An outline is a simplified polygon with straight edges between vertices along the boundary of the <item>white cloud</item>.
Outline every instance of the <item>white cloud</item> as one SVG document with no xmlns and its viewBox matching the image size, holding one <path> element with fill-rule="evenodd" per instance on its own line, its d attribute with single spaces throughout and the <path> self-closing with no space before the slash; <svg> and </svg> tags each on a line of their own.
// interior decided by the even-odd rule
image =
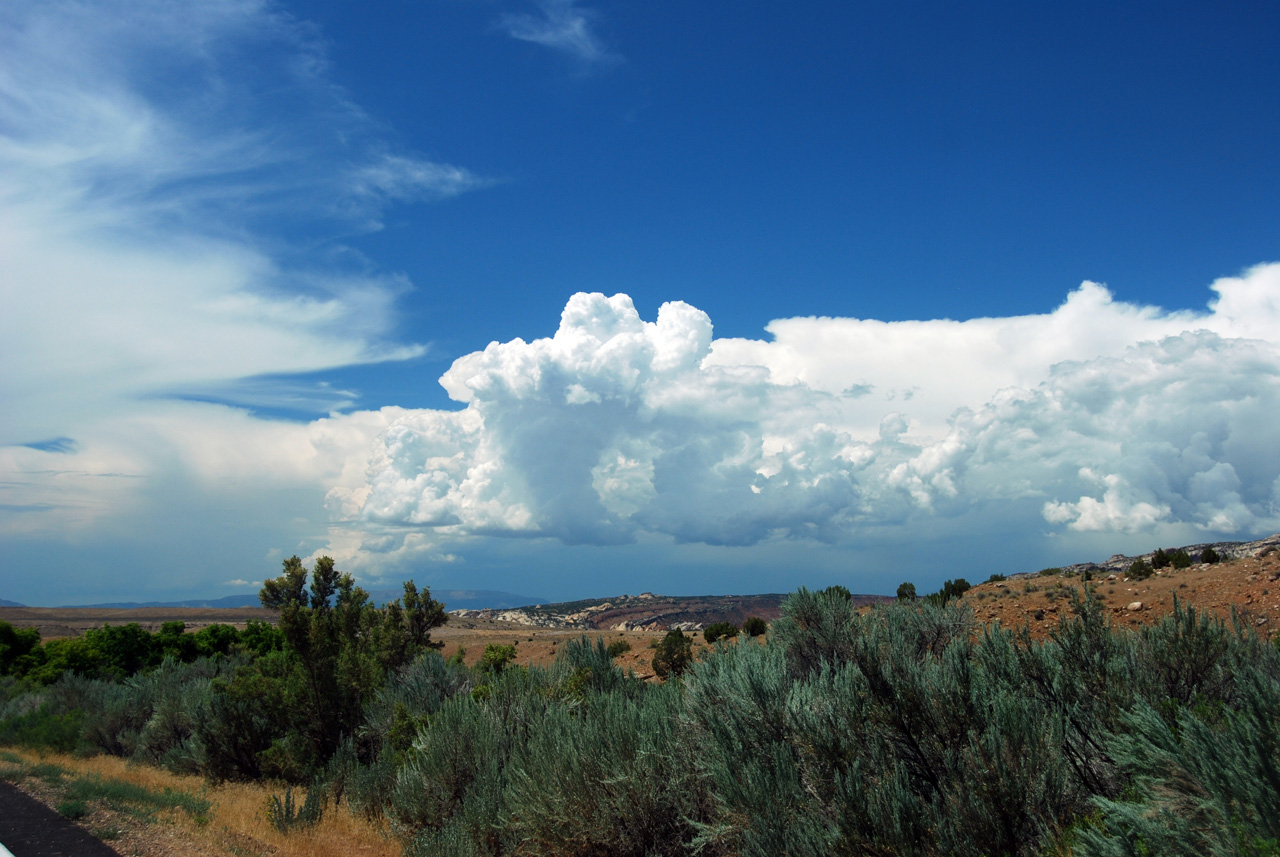
<svg viewBox="0 0 1280 857">
<path fill-rule="evenodd" d="M 1280 433 L 1272 414 L 1280 412 L 1280 264 L 1214 283 L 1218 298 L 1207 313 L 1174 312 L 1116 302 L 1105 288 L 1087 282 L 1053 313 L 1018 318 L 886 323 L 848 319 L 788 319 L 769 324 L 773 341 L 712 340 L 710 318 L 684 303 L 665 303 L 655 323 L 641 320 L 626 295 L 574 295 L 553 338 L 499 343 L 459 359 L 440 381 L 465 411 L 406 411 L 377 441 L 365 485 L 331 493 L 345 519 L 376 526 L 406 525 L 445 539 L 474 535 L 549 536 L 567 543 L 610 544 L 651 537 L 739 546 L 784 538 L 848 543 L 868 531 L 965 514 L 992 502 L 1033 507 L 1047 527 L 1083 532 L 1135 533 L 1180 526 L 1213 533 L 1246 533 L 1279 527 Z"/>
<path fill-rule="evenodd" d="M 214 497 L 218 512 L 243 508 L 246 521 L 277 520 L 275 504 L 309 491 L 320 514 L 313 531 L 326 532 L 321 499 L 326 489 L 362 482 L 369 447 L 389 419 L 380 412 L 299 424 L 258 419 L 236 408 L 179 399 L 293 406 L 311 412 L 351 407 L 353 394 L 279 376 L 419 356 L 427 346 L 394 341 L 396 301 L 410 284 L 350 261 L 339 262 L 312 248 L 303 267 L 282 234 L 322 235 L 377 228 L 388 204 L 450 197 L 487 184 L 467 170 L 389 148 L 382 130 L 330 80 L 323 42 L 312 27 L 258 0 L 17 2 L 0 6 L 0 409 L 0 532 L 11 538 L 85 540 L 114 537 L 120 520 L 153 514 L 162 529 Z M 284 517 L 289 532 L 305 533 L 313 525 L 296 510 Z"/>
<path fill-rule="evenodd" d="M 606 49 L 592 29 L 593 12 L 577 6 L 575 0 L 542 0 L 538 4 L 540 14 L 511 14 L 503 17 L 501 23 L 508 35 L 519 40 L 531 42 L 564 52 L 589 63 L 618 62 L 620 57 Z"/>
</svg>

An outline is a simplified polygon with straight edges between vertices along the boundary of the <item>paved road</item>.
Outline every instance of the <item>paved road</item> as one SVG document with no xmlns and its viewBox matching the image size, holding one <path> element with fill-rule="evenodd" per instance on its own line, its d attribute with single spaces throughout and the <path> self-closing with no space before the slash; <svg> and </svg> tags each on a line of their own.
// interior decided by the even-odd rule
<svg viewBox="0 0 1280 857">
<path fill-rule="evenodd" d="M 118 853 L 99 840 L 7 782 L 0 781 L 0 843 L 15 857 L 121 857 Z"/>
</svg>

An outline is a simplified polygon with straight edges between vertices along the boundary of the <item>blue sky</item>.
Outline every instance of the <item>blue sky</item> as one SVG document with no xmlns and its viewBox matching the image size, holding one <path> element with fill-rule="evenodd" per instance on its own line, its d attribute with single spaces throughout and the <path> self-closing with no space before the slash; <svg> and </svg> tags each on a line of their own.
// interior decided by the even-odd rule
<svg viewBox="0 0 1280 857">
<path fill-rule="evenodd" d="M 12 2 L 0 10 L 0 586 L 0 596 L 33 604 L 250 593 L 286 556 L 330 554 L 371 587 L 409 577 L 438 588 L 495 588 L 558 599 L 647 589 L 672 593 L 778 591 L 837 582 L 867 593 L 1020 570 L 1175 543 L 1258 536 L 1280 530 L 1280 208 L 1279 10 L 1273 4 L 905 3 L 775 5 L 449 0 L 379 4 L 199 2 Z"/>
</svg>

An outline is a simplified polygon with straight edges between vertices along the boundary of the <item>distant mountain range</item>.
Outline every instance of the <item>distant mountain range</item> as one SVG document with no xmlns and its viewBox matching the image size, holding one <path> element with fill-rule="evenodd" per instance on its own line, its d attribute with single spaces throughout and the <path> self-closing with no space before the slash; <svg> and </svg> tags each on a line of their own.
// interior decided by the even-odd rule
<svg viewBox="0 0 1280 857">
<path fill-rule="evenodd" d="M 483 590 L 433 590 L 431 594 L 434 599 L 444 602 L 447 609 L 508 609 L 539 603 L 544 599 L 499 591 Z M 259 596 L 255 593 L 228 596 L 215 599 L 195 599 L 178 601 L 120 602 L 71 605 L 61 605 L 65 607 L 107 609 L 172 608 L 231 608 L 260 607 Z M 379 605 L 402 597 L 403 589 L 387 589 L 371 590 L 370 595 L 373 602 Z M 0 599 L 0 607 L 24 607 L 29 606 L 17 602 Z"/>
</svg>

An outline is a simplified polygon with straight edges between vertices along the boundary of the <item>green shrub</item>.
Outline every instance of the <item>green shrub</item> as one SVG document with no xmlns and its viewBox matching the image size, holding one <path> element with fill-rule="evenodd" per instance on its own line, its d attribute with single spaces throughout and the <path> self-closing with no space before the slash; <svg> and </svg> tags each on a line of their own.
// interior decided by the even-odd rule
<svg viewBox="0 0 1280 857">
<path fill-rule="evenodd" d="M 703 634 L 705 641 L 709 644 L 721 639 L 736 638 L 739 632 L 738 626 L 726 621 L 714 623 L 703 630 Z"/>
<path fill-rule="evenodd" d="M 15 629 L 8 621 L 0 621 L 0 675 L 25 675 L 28 669 L 35 665 L 32 660 L 32 652 L 40 649 L 40 635 L 38 630 L 34 628 Z"/>
<path fill-rule="evenodd" d="M 614 659 L 623 654 L 632 650 L 631 644 L 627 640 L 619 639 L 608 644 L 607 648 L 607 652 L 610 658 Z"/>
<path fill-rule="evenodd" d="M 1177 853 L 1267 855 L 1280 854 L 1280 786 L 1276 773 L 1280 757 L 1280 741 L 1275 730 L 1275 717 L 1280 708 L 1280 685 L 1269 672 L 1276 668 L 1274 656 L 1266 666 L 1247 665 L 1237 678 L 1243 690 L 1239 709 L 1224 711 L 1220 722 L 1211 724 L 1183 708 L 1172 723 L 1148 705 L 1140 705 L 1125 716 L 1125 730 L 1113 745 L 1119 763 L 1134 779 L 1135 786 L 1120 800 L 1098 798 L 1099 820 L 1078 832 L 1076 853 L 1086 857 L 1121 854 L 1172 854 Z"/>
<path fill-rule="evenodd" d="M 1179 549 L 1169 555 L 1170 563 L 1173 569 L 1182 569 L 1189 568 L 1192 564 L 1191 558 L 1185 550 Z"/>
<path fill-rule="evenodd" d="M 1038 575 L 1043 577 L 1052 576 L 1057 576 L 1062 574 L 1062 569 L 1058 567 L 1050 567 L 1042 569 L 1038 572 Z"/>
<path fill-rule="evenodd" d="M 84 717 L 83 711 L 76 709 L 64 710 L 54 702 L 45 701 L 40 703 L 37 708 L 0 719 L 0 743 L 67 753 L 74 752 L 79 746 Z"/>
<path fill-rule="evenodd" d="M 547 857 L 569 854 L 639 857 L 688 854 L 697 832 L 696 823 L 709 821 L 709 807 L 696 770 L 686 763 L 693 750 L 683 742 L 680 728 L 681 694 L 674 684 L 655 688 L 637 697 L 615 693 L 595 695 L 578 707 L 554 706 L 530 727 L 528 740 L 516 745 L 506 769 L 506 801 L 511 822 L 504 835 L 519 843 L 519 853 Z"/>
<path fill-rule="evenodd" d="M 492 673 L 500 673 L 517 655 L 517 645 L 487 644 L 481 659 L 481 667 L 485 670 Z"/>
<path fill-rule="evenodd" d="M 1161 569 L 1171 566 L 1171 560 L 1168 554 L 1163 548 L 1159 548 L 1153 553 L 1150 564 L 1153 569 Z"/>
<path fill-rule="evenodd" d="M 958 599 L 972 587 L 965 578 L 958 578 L 954 580 L 947 579 L 937 593 L 930 594 L 927 598 L 936 606 L 944 606 L 953 599 Z"/>
<path fill-rule="evenodd" d="M 790 669 L 796 677 L 806 676 L 823 668 L 824 664 L 834 667 L 848 661 L 852 654 L 851 633 L 855 615 L 848 601 L 825 592 L 813 592 L 802 587 L 784 600 L 781 617 L 772 624 L 773 637 L 785 651 Z"/>
<path fill-rule="evenodd" d="M 993 573 L 988 577 L 987 583 L 1002 582 L 1006 581 L 1007 579 L 1006 575 L 998 573 Z"/>
<path fill-rule="evenodd" d="M 917 592 L 914 583 L 908 582 L 904 582 L 897 587 L 896 596 L 898 600 L 915 600 L 917 597 Z"/>
<path fill-rule="evenodd" d="M 1199 559 L 1201 563 L 1210 564 L 1215 564 L 1221 561 L 1221 558 L 1217 551 L 1211 546 L 1201 551 Z"/>
<path fill-rule="evenodd" d="M 57 807 L 57 812 L 61 815 L 70 820 L 78 820 L 88 815 L 91 811 L 90 807 L 82 800 L 74 799 L 61 802 Z"/>
<path fill-rule="evenodd" d="M 684 672 L 692 661 L 692 641 L 679 630 L 671 630 L 660 642 L 651 661 L 652 668 L 657 676 L 664 679 L 679 676 Z"/>
<path fill-rule="evenodd" d="M 1150 577 L 1154 572 L 1154 568 L 1143 559 L 1136 559 L 1130 566 L 1127 573 L 1128 577 L 1133 580 L 1144 580 Z"/>
<path fill-rule="evenodd" d="M 593 642 L 583 635 L 575 640 L 568 640 L 558 655 L 556 665 L 558 669 L 569 672 L 576 682 L 578 691 L 601 693 L 628 688 L 633 682 L 615 664 L 600 636 Z"/>
<path fill-rule="evenodd" d="M 283 799 L 278 795 L 272 795 L 268 798 L 265 812 L 268 823 L 283 835 L 295 829 L 314 826 L 322 819 L 325 801 L 320 788 L 309 789 L 301 807 L 295 806 L 291 788 L 286 788 Z"/>
<path fill-rule="evenodd" d="M 743 621 L 742 631 L 750 637 L 757 637 L 766 633 L 768 626 L 765 620 L 759 617 L 753 616 L 749 616 Z"/>
</svg>

